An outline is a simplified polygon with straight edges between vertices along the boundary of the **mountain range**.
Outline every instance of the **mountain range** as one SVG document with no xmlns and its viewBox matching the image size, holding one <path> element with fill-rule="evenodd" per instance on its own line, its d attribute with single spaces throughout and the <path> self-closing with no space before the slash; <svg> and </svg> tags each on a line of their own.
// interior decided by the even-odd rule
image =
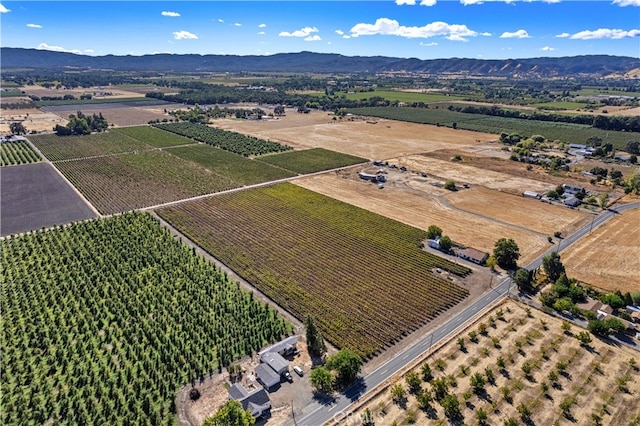
<svg viewBox="0 0 640 426">
<path fill-rule="evenodd" d="M 266 72 L 325 73 L 415 73 L 435 75 L 448 74 L 495 77 L 567 77 L 578 76 L 603 77 L 611 75 L 622 75 L 640 67 L 640 58 L 603 55 L 589 55 L 569 57 L 545 57 L 522 59 L 491 60 L 459 58 L 424 60 L 409 58 L 347 56 L 336 54 L 306 52 L 292 53 L 283 53 L 266 56 L 210 55 L 188 54 L 158 54 L 138 56 L 118 56 L 114 55 L 92 56 L 44 50 L 4 47 L 0 49 L 1 69 L 6 70 L 19 68 L 44 69 L 63 69 L 131 71 L 137 72 L 148 71 L 184 73 L 213 72 Z"/>
</svg>

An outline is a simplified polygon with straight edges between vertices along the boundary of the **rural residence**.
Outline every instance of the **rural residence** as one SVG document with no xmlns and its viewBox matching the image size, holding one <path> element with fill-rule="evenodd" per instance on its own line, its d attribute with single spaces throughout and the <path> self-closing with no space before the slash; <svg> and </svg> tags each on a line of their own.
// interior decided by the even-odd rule
<svg viewBox="0 0 640 426">
<path fill-rule="evenodd" d="M 268 412 L 271 408 L 271 403 L 268 394 L 265 389 L 261 388 L 249 391 L 241 384 L 235 384 L 228 389 L 229 399 L 238 400 L 241 404 L 244 410 L 249 410 L 254 418 L 257 418 Z"/>
</svg>

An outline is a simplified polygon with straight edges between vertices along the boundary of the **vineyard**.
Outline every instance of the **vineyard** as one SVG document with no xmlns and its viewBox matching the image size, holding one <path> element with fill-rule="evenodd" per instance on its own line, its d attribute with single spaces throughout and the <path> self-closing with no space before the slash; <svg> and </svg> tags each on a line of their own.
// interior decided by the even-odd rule
<svg viewBox="0 0 640 426">
<path fill-rule="evenodd" d="M 280 179 L 294 176 L 294 174 L 286 170 L 282 169 L 247 158 L 240 155 L 209 146 L 200 144 L 201 145 L 168 149 L 167 151 L 176 156 L 196 163 L 228 178 L 240 185 L 245 185 Z"/>
<path fill-rule="evenodd" d="M 165 151 L 144 151 L 136 154 L 126 154 L 80 160 L 59 162 L 55 165 L 73 185 L 103 214 L 111 214 L 150 206 L 237 187 L 238 185 L 228 178 L 217 174 L 195 163 L 187 161 L 172 155 Z"/>
<path fill-rule="evenodd" d="M 35 145 L 46 158 L 53 162 L 90 157 L 137 151 L 150 149 L 150 146 L 143 142 L 118 132 L 111 131 L 83 136 L 58 136 L 54 134 L 32 135 L 28 136 L 29 140 Z"/>
<path fill-rule="evenodd" d="M 209 127 L 205 125 L 186 122 L 162 124 L 155 125 L 155 127 L 185 136 L 225 150 L 239 154 L 246 157 L 262 155 L 270 153 L 291 150 L 291 147 L 277 143 L 220 129 Z"/>
<path fill-rule="evenodd" d="M 0 166 L 26 164 L 41 161 L 40 157 L 31 147 L 26 141 L 16 141 L 14 142 L 4 142 L 0 143 Z"/>
<path fill-rule="evenodd" d="M 349 113 L 424 124 L 440 125 L 451 127 L 455 125 L 458 129 L 462 129 L 487 133 L 499 134 L 503 132 L 510 133 L 518 133 L 524 136 L 541 135 L 552 141 L 556 140 L 568 143 L 585 143 L 589 137 L 595 136 L 612 143 L 615 148 L 623 149 L 632 136 L 628 132 L 614 131 L 608 131 L 579 124 L 540 121 L 503 117 L 499 117 L 450 111 L 445 108 L 434 109 L 430 108 L 414 108 L 366 107 L 366 108 L 349 109 Z"/>
<path fill-rule="evenodd" d="M 376 354 L 465 298 L 469 292 L 432 272 L 436 266 L 460 275 L 471 273 L 469 269 L 421 250 L 420 242 L 427 234 L 423 231 L 370 212 L 293 185 L 286 183 L 272 186 L 233 193 L 186 203 L 157 210 L 159 215 L 299 319 L 312 315 L 325 338 L 338 347 L 349 348 L 366 357 Z"/>
<path fill-rule="evenodd" d="M 366 162 L 367 160 L 362 158 L 320 148 L 314 148 L 305 150 L 293 151 L 261 157 L 259 161 L 271 164 L 301 174 L 305 174 L 347 166 Z"/>
<path fill-rule="evenodd" d="M 148 126 L 136 126 L 134 127 L 124 127 L 111 130 L 112 131 L 141 141 L 151 146 L 159 148 L 189 144 L 193 144 L 193 141 L 175 134 L 167 132 Z"/>
<path fill-rule="evenodd" d="M 131 213 L 109 219 L 92 221 L 2 241 L 1 309 L 0 330 L 2 341 L 2 424 L 175 424 L 174 392 L 184 384 L 207 376 L 241 356 L 251 353 L 291 332 L 291 327 L 270 308 L 242 290 L 224 274 L 174 238 L 148 214 Z"/>
</svg>

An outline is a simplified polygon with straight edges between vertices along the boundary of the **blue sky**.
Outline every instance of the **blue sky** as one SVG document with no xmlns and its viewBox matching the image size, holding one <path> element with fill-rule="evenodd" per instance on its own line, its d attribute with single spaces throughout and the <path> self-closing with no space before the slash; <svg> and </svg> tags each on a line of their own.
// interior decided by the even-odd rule
<svg viewBox="0 0 640 426">
<path fill-rule="evenodd" d="M 640 0 L 587 1 L 453 0 L 303 1 L 197 1 L 193 2 L 163 1 L 105 1 L 1 1 L 0 8 L 2 46 L 59 50 L 91 55 L 172 53 L 264 55 L 286 52 L 314 51 L 347 55 L 409 57 L 427 59 L 456 57 L 494 59 L 605 54 L 640 57 Z"/>
</svg>

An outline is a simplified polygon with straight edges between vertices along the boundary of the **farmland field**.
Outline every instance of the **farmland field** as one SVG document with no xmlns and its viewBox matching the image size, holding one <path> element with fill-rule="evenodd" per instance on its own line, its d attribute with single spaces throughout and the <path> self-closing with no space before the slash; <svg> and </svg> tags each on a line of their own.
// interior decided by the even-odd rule
<svg viewBox="0 0 640 426">
<path fill-rule="evenodd" d="M 0 174 L 0 198 L 2 202 L 2 213 L 0 217 L 0 225 L 1 235 L 4 236 L 41 228 L 95 217 L 96 215 L 90 207 L 64 180 L 55 170 L 51 164 L 41 162 L 37 163 L 3 168 Z"/>
<path fill-rule="evenodd" d="M 26 141 L 17 141 L 13 142 L 0 142 L 0 166 L 26 164 L 41 161 L 40 157 Z"/>
<path fill-rule="evenodd" d="M 234 132 L 231 132 L 216 128 L 209 127 L 205 125 L 186 122 L 163 124 L 156 125 L 158 128 L 194 139 L 231 152 L 245 156 L 253 156 L 276 152 L 286 151 L 293 148 L 274 142 L 268 141 Z"/>
<path fill-rule="evenodd" d="M 342 167 L 365 162 L 368 161 L 366 159 L 336 152 L 320 148 L 315 149 L 299 150 L 259 157 L 259 161 L 263 162 L 302 174 L 310 173 Z"/>
<path fill-rule="evenodd" d="M 191 144 L 195 143 L 192 140 L 148 126 L 137 126 L 135 127 L 130 127 L 114 129 L 112 131 L 116 133 L 119 133 L 143 142 L 151 146 L 159 148 Z"/>
<path fill-rule="evenodd" d="M 427 236 L 425 232 L 290 184 L 272 186 L 217 196 L 160 209 L 156 213 L 299 319 L 311 314 L 325 338 L 336 346 L 349 348 L 364 356 L 374 355 L 410 332 L 418 328 L 466 297 L 468 291 L 444 279 L 431 270 L 436 266 L 463 275 L 469 273 L 469 269 L 428 253 L 420 249 L 420 241 Z"/>
<path fill-rule="evenodd" d="M 197 256 L 147 214 L 130 213 L 116 217 L 83 223 L 0 242 L 3 269 L 0 328 L 3 355 L 1 424 L 175 424 L 174 392 L 191 380 L 210 374 L 241 356 L 254 353 L 264 345 L 290 333 L 292 328 L 271 309 L 240 288 L 210 263 Z"/>
<path fill-rule="evenodd" d="M 167 149 L 166 152 L 189 161 L 196 163 L 223 176 L 230 179 L 240 185 L 245 185 L 274 180 L 295 176 L 295 174 L 277 167 L 257 161 L 249 159 L 240 155 L 204 144 L 199 144 L 195 146 L 182 147 Z"/>
<path fill-rule="evenodd" d="M 640 292 L 640 247 L 638 243 L 640 239 L 640 209 L 632 209 L 622 213 L 596 229 L 589 235 L 562 253 L 562 261 L 566 268 L 568 276 L 584 282 L 607 291 L 621 290 L 623 292 Z"/>
<path fill-rule="evenodd" d="M 145 151 L 135 154 L 127 154 L 59 162 L 55 165 L 85 196 L 101 213 L 110 214 L 154 205 L 237 187 L 238 185 L 229 179 L 192 162 L 187 161 L 163 151 Z"/>
<path fill-rule="evenodd" d="M 480 410 L 486 414 L 485 425 L 503 425 L 509 419 L 514 419 L 512 424 L 549 425 L 595 424 L 618 425 L 636 425 L 640 420 L 640 408 L 637 396 L 640 391 L 640 381 L 638 353 L 626 347 L 611 345 L 592 336 L 592 342 L 582 346 L 576 337 L 582 330 L 573 325 L 567 333 L 562 328 L 562 320 L 536 310 L 528 310 L 522 305 L 509 301 L 490 311 L 475 323 L 456 335 L 410 372 L 417 374 L 417 386 L 413 394 L 409 392 L 408 375 L 397 377 L 351 415 L 351 420 L 359 419 L 366 408 L 370 410 L 377 424 L 385 425 L 413 423 L 423 425 L 449 424 L 443 405 L 455 398 L 460 414 L 454 417 L 452 424 L 478 424 Z M 390 391 L 396 385 L 403 387 L 405 397 L 396 404 Z M 423 377 L 423 365 L 429 366 L 431 377 Z M 438 396 L 435 391 L 444 388 L 444 394 Z M 340 422 L 341 426 L 355 424 L 350 422 Z M 417 399 L 422 394 L 422 407 Z"/>
<path fill-rule="evenodd" d="M 379 97 L 388 100 L 409 103 L 415 103 L 422 102 L 427 103 L 432 102 L 461 100 L 465 96 L 453 95 L 449 95 L 445 93 L 426 93 L 407 91 L 377 90 L 369 92 L 365 92 L 349 93 L 345 95 L 347 99 L 355 100 L 366 99 L 374 97 Z"/>
<path fill-rule="evenodd" d="M 557 140 L 568 143 L 585 143 L 589 137 L 596 136 L 611 143 L 618 149 L 623 149 L 630 137 L 628 132 L 610 131 L 594 128 L 585 125 L 566 123 L 529 120 L 464 113 L 449 110 L 442 108 L 437 109 L 415 108 L 369 107 L 365 108 L 350 109 L 349 113 L 427 124 L 439 124 L 450 128 L 456 122 L 457 128 L 480 132 L 498 134 L 502 132 L 511 133 L 518 133 L 524 136 L 530 136 L 536 134 L 542 135 L 550 140 Z"/>
<path fill-rule="evenodd" d="M 151 147 L 142 141 L 116 132 L 109 131 L 102 133 L 94 134 L 83 136 L 58 136 L 54 134 L 36 135 L 29 135 L 28 138 L 42 153 L 45 157 L 54 162 L 58 161 L 90 157 L 148 149 Z"/>
</svg>

